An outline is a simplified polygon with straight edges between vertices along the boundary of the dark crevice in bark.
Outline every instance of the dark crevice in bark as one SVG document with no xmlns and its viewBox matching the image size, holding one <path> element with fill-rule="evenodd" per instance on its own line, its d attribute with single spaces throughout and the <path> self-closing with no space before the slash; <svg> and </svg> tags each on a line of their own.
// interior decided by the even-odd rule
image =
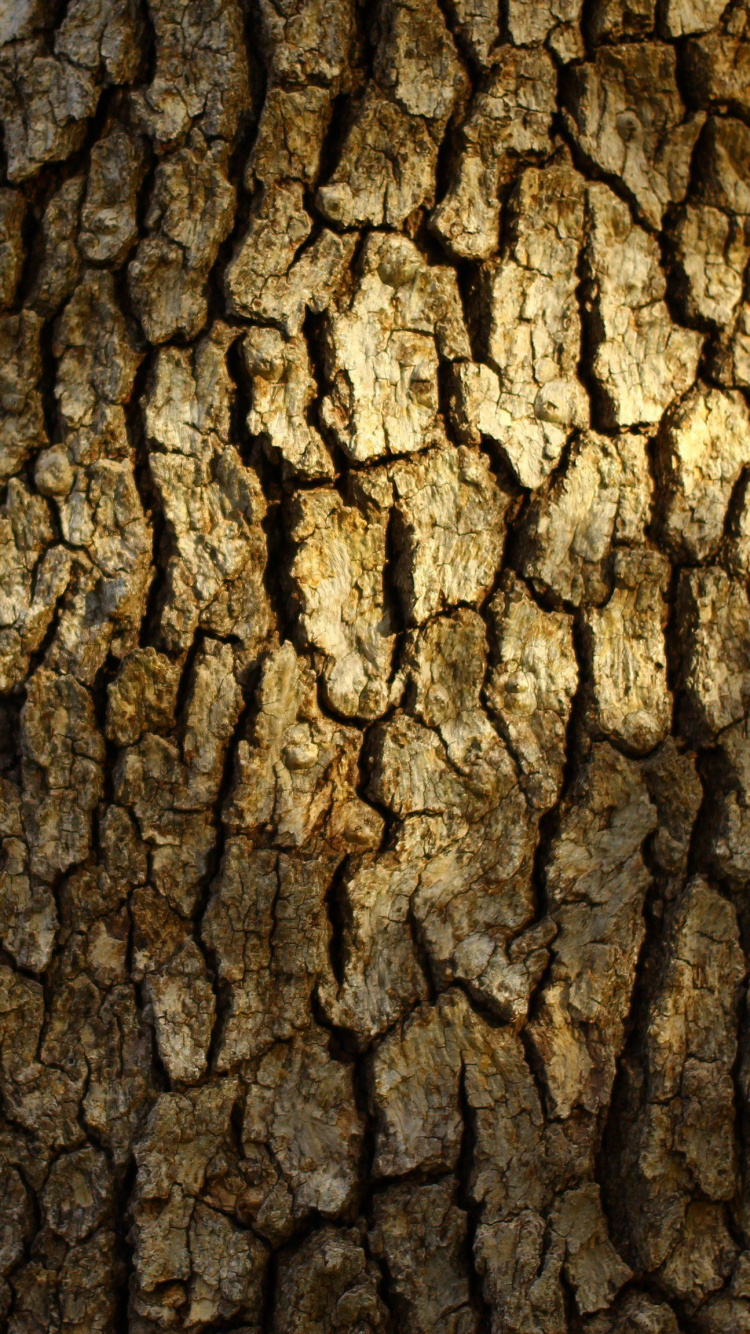
<svg viewBox="0 0 750 1334">
<path fill-rule="evenodd" d="M 206 872 L 197 890 L 195 908 L 193 914 L 193 939 L 205 962 L 206 972 L 214 995 L 216 1011 L 206 1059 L 207 1074 L 216 1070 L 219 1049 L 228 1007 L 226 993 L 219 980 L 220 972 L 215 954 L 204 938 L 202 925 L 211 897 L 213 885 L 222 865 L 226 848 L 227 834 L 223 813 L 234 782 L 237 743 L 245 736 L 249 707 L 246 696 L 246 703 L 237 720 L 231 741 L 227 744 L 221 780 L 213 808 L 214 844 L 208 856 Z"/>
<path fill-rule="evenodd" d="M 155 362 L 146 356 L 139 366 L 129 400 L 125 407 L 126 425 L 129 441 L 133 454 L 134 477 L 144 514 L 152 530 L 152 573 L 138 641 L 141 647 L 156 646 L 163 651 L 160 624 L 167 591 L 166 578 L 172 542 L 160 496 L 151 472 L 149 447 L 142 408 L 142 401 L 153 380 Z"/>
<path fill-rule="evenodd" d="M 346 931 L 350 928 L 352 917 L 344 886 L 349 869 L 349 857 L 344 857 L 337 867 L 331 880 L 325 897 L 326 913 L 330 928 L 329 947 L 329 957 L 332 973 L 339 986 L 343 983 L 346 959 L 344 940 Z"/>
<path fill-rule="evenodd" d="M 384 818 L 381 852 L 394 848 L 404 821 L 368 794 L 377 736 L 405 702 L 397 700 L 375 723 L 338 712 L 326 698 L 321 657 L 302 643 L 290 577 L 292 549 L 286 508 L 291 494 L 320 485 L 296 477 L 281 458 L 268 458 L 268 441 L 250 436 L 245 420 L 252 402 L 237 340 L 226 358 L 235 385 L 231 437 L 245 466 L 259 477 L 267 503 L 265 582 L 278 639 L 291 640 L 317 673 L 319 712 L 336 724 L 362 733 L 357 795 Z M 641 1059 L 650 998 L 663 970 L 672 906 L 683 883 L 663 873 L 650 842 L 643 852 L 654 879 L 644 905 L 645 931 L 612 1099 L 600 1118 L 602 1143 L 595 1165 L 612 1231 L 627 1250 L 628 1218 L 617 1188 L 617 1156 L 631 1126 L 625 1114 L 628 1064 Z M 547 868 L 560 833 L 562 812 L 575 798 L 575 783 L 597 734 L 591 721 L 590 651 L 581 611 L 519 573 L 537 608 L 573 614 L 580 680 L 567 727 L 565 768 L 558 802 L 540 817 L 531 880 L 534 922 L 548 914 Z M 444 1174 L 421 1171 L 385 1180 L 373 1177 L 378 1108 L 368 1079 L 373 1051 L 403 1023 L 403 1015 L 369 1042 L 329 1022 L 315 990 L 309 1002 L 310 1020 L 327 1034 L 330 1057 L 353 1067 L 357 1106 L 365 1131 L 354 1201 L 337 1222 L 373 1221 L 373 1198 L 395 1185 L 445 1180 Z M 245 704 L 226 748 L 219 791 L 212 807 L 215 837 L 193 915 L 184 925 L 202 954 L 216 999 L 216 1018 L 209 1053 L 209 1071 L 195 1086 L 215 1082 L 218 1050 L 234 984 L 218 981 L 218 960 L 202 939 L 201 926 L 227 846 L 223 810 L 232 785 L 237 748 L 256 709 L 257 666 L 250 665 L 242 682 Z M 209 276 L 207 330 L 215 319 L 225 318 L 224 273 L 249 220 L 255 198 L 242 182 L 269 79 L 260 50 L 261 4 L 250 0 L 244 7 L 245 46 L 252 72 L 252 89 L 230 157 L 229 176 L 239 195 L 233 225 Z M 153 532 L 153 575 L 140 636 L 141 646 L 162 644 L 161 623 L 172 538 L 150 469 L 141 402 L 150 389 L 156 350 L 143 360 L 125 413 L 138 493 Z M 128 122 L 127 91 L 107 88 L 87 126 L 82 146 L 63 163 L 51 163 L 20 188 L 29 203 L 23 234 L 26 256 L 15 309 L 27 299 L 34 277 L 41 212 L 52 191 L 75 172 L 87 170 L 91 148 L 111 117 Z M 373 63 L 385 6 L 358 4 L 355 46 L 323 146 L 319 183 L 332 177 Z M 450 265 L 457 279 L 475 361 L 486 351 L 487 299 L 482 289 L 482 266 L 450 256 L 429 228 L 429 209 L 420 205 L 403 225 L 427 263 Z M 501 452 L 484 439 L 480 446 L 499 488 L 509 497 L 504 555 L 486 597 L 441 608 L 440 617 L 470 606 L 490 625 L 490 604 L 507 572 L 520 567 L 519 546 L 533 496 L 519 487 Z M 483 1210 L 471 1194 L 477 1129 L 462 1075 L 460 1105 L 463 1124 L 456 1197 L 470 1219 L 464 1257 L 481 1334 L 488 1334 L 493 1317 L 474 1258 L 474 1241 Z M 583 329 L 578 376 L 590 396 L 593 427 L 611 436 L 620 432 L 593 368 L 604 334 L 594 303 L 594 282 L 584 248 L 579 256 L 578 297 Z M 303 328 L 317 390 L 307 421 L 325 436 L 336 470 L 336 487 L 343 497 L 356 467 L 320 423 L 320 404 L 328 389 L 326 315 L 308 313 Z M 402 667 L 411 633 L 404 610 L 403 537 L 394 511 L 388 525 L 382 599 L 395 631 L 391 684 Z M 353 861 L 347 855 L 339 861 L 325 893 L 330 967 L 339 986 L 345 978 L 353 913 L 345 884 Z M 123 1269 L 113 1329 L 121 1334 L 130 1328 L 128 1285 L 138 1280 L 128 1232 L 131 1204 L 138 1191 L 133 1157 L 119 1182 L 109 1221 L 114 1222 Z M 698 755 L 705 795 L 693 831 L 688 872 L 716 871 L 709 846 L 720 786 L 727 781 L 713 745 Z M 286 1317 L 275 1302 L 280 1263 L 327 1222 L 314 1209 L 270 1259 L 260 1326 L 268 1334 Z M 588 180 L 604 180 L 638 217 L 637 202 L 624 184 L 584 157 L 562 113 L 567 75 L 563 68 L 554 130 Z M 19 782 L 21 685 L 0 703 L 0 772 Z M 50 442 L 63 436 L 54 390 L 57 367 L 52 350 L 55 315 L 43 326 L 42 402 Z M 677 209 L 671 207 L 659 236 L 669 312 L 683 324 L 685 293 L 670 238 Z M 440 981 L 412 901 L 405 924 L 432 1006 L 446 985 Z M 685 629 L 675 623 L 676 582 L 685 564 L 676 560 L 668 595 L 669 687 L 679 695 Z M 460 148 L 460 118 L 466 115 L 471 94 L 446 128 L 438 154 L 436 198 L 446 193 Z M 377 1286 L 397 1334 L 407 1329 L 393 1276 L 364 1233 L 361 1246 L 379 1272 Z M 183 661 L 175 727 L 169 740 L 182 743 L 196 659 L 209 634 L 199 628 Z M 93 824 L 91 869 L 105 861 L 97 819 L 115 800 L 114 773 L 120 752 L 107 743 L 103 800 Z M 37 1058 L 46 1034 L 70 933 L 66 923 L 42 980 L 48 1011 L 37 1046 Z M 438 1 L 475 90 L 488 81 L 469 48 L 450 0 Z M 105 728 L 108 689 L 120 668 L 120 659 L 110 654 L 89 688 L 99 728 Z M 141 16 L 139 87 L 150 86 L 156 71 L 156 39 L 151 16 Z M 730 1073 L 736 1087 L 737 1136 L 746 1141 L 742 1063 L 748 1041 L 745 1018 L 740 1020 L 739 1054 Z M 728 540 L 735 535 L 748 483 L 747 468 L 737 481 L 727 512 L 720 560 L 729 561 Z M 719 891 L 738 908 L 746 958 L 750 951 L 750 923 L 741 886 L 719 880 Z M 138 230 L 142 239 L 159 159 L 153 155 L 138 198 Z M 545 1105 L 545 1066 L 524 1028 L 521 1034 L 537 1092 Z M 456 984 L 488 1030 L 504 1031 L 494 1012 L 462 982 Z M 171 1087 L 149 1024 L 153 1050 L 150 1101 Z M 506 197 L 531 157 L 519 160 L 503 191 L 498 254 L 509 238 Z M 30 665 L 30 676 L 44 660 L 60 629 L 60 603 Z M 574 432 L 540 496 L 564 478 L 580 437 Z M 637 1274 L 624 1291 L 644 1291 L 664 1302 L 664 1285 L 658 1278 Z M 114 276 L 120 309 L 133 315 L 126 270 L 132 253 Z M 679 86 L 688 106 L 698 101 L 683 65 L 686 42 L 677 42 Z M 82 1104 L 92 1078 L 88 1073 L 78 1114 L 81 1131 L 110 1156 L 106 1139 L 88 1124 Z M 577 1316 L 569 1282 L 560 1281 L 568 1328 L 577 1332 L 587 1324 Z M 586 0 L 582 17 L 587 59 L 594 58 L 594 3 Z M 457 445 L 448 410 L 447 366 L 439 374 L 440 403 L 450 442 Z M 699 373 L 708 379 L 715 331 L 705 320 L 698 330 L 708 336 Z M 649 541 L 659 541 L 664 494 L 657 484 Z M 552 978 L 551 961 L 529 1000 L 533 1017 Z M 491 718 L 521 777 L 521 765 L 501 716 Z M 2 949 L 0 963 L 20 979 L 37 980 Z M 133 977 L 132 884 L 124 899 L 132 916 L 125 975 Z M 232 1317 L 211 1319 L 211 1329 L 237 1331 L 248 1322 Z M 302 251 L 321 231 L 312 186 L 305 204 L 316 224 Z M 686 1331 L 701 1323 L 672 1299 Z M 51 886 L 62 916 L 61 890 L 77 863 Z M 16 1275 L 33 1254 L 31 1238 L 10 1273 Z M 697 150 L 691 167 L 694 186 L 705 166 Z M 731 1227 L 738 1245 L 745 1245 L 738 1211 Z M 33 493 L 34 456 L 21 474 Z M 271 847 L 274 830 L 264 828 L 258 842 Z M 136 989 L 139 1017 L 143 1017 L 143 985 Z M 229 317 L 238 337 L 248 322 Z M 53 501 L 54 542 L 62 540 Z M 38 1197 L 34 1197 L 36 1235 L 41 1227 Z M 389 461 L 379 457 L 365 467 L 381 468 Z M 350 270 L 355 282 L 359 272 L 357 254 Z M 502 6 L 503 37 L 507 37 L 507 14 Z M 10 1117 L 12 1133 L 26 1134 Z M 371 231 L 364 227 L 358 254 Z M 690 731 L 678 712 L 678 729 Z"/>
<path fill-rule="evenodd" d="M 332 175 L 339 161 L 344 144 L 357 110 L 361 89 L 357 87 L 356 91 L 342 91 L 334 96 L 331 106 L 331 118 L 321 148 L 319 173 L 315 187 L 310 189 L 307 204 L 311 215 L 327 226 L 331 224 L 318 211 L 315 199 L 317 188 L 326 184 Z"/>
<path fill-rule="evenodd" d="M 556 121 L 555 129 L 568 148 L 575 167 L 588 181 L 605 183 L 619 199 L 628 206 L 634 223 L 653 236 L 659 235 L 657 230 L 644 215 L 636 196 L 619 176 L 600 167 L 596 161 L 584 152 L 574 132 L 568 124 L 564 115 L 560 114 Z M 573 68 L 569 66 L 560 73 L 560 90 L 559 105 L 565 110 L 569 98 L 568 83 L 570 76 L 567 71 Z"/>
<path fill-rule="evenodd" d="M 129 1285 L 134 1263 L 133 1253 L 134 1249 L 129 1237 L 128 1216 L 128 1206 L 134 1190 L 136 1177 L 135 1163 L 132 1159 L 122 1176 L 117 1193 L 113 1216 L 118 1242 L 119 1257 L 124 1271 L 116 1296 L 113 1326 L 114 1334 L 128 1334 L 129 1326 L 128 1306 L 129 1302 Z"/>
<path fill-rule="evenodd" d="M 434 1004 L 440 991 L 445 989 L 438 986 L 435 974 L 435 970 L 428 945 L 424 935 L 423 925 L 416 914 L 412 895 L 406 921 L 406 925 L 410 935 L 413 953 L 426 987 L 426 998 L 430 1004 Z"/>
<path fill-rule="evenodd" d="M 307 423 L 320 434 L 333 461 L 335 472 L 334 486 L 343 491 L 350 464 L 333 434 L 322 419 L 321 405 L 330 387 L 326 370 L 327 353 L 326 338 L 326 316 L 308 309 L 301 330 L 307 345 L 310 371 L 318 392 L 307 410 Z M 364 242 L 364 236 L 357 246 L 352 262 L 352 268 L 358 264 Z M 301 487 L 301 479 L 294 479 L 294 486 Z M 291 480 L 287 484 L 291 490 Z"/>
<path fill-rule="evenodd" d="M 471 1303 L 478 1317 L 477 1334 L 490 1334 L 493 1313 L 490 1305 L 485 1299 L 482 1280 L 476 1266 L 475 1249 L 477 1229 L 482 1217 L 482 1206 L 475 1201 L 471 1189 L 471 1184 L 476 1148 L 475 1114 L 469 1102 L 465 1084 L 465 1069 L 462 1065 L 459 1087 L 459 1104 L 463 1127 L 457 1169 L 457 1185 L 456 1202 L 465 1212 L 467 1220 L 466 1240 L 464 1256 L 468 1278 Z"/>
</svg>

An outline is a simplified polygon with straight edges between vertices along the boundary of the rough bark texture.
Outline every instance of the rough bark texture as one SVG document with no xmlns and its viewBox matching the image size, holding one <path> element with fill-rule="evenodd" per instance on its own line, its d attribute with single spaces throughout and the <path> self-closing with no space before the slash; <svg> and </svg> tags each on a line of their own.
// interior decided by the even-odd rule
<svg viewBox="0 0 750 1334">
<path fill-rule="evenodd" d="M 744 988 L 750 939 L 750 9 L 741 0 L 0 0 L 0 92 L 5 170 L 0 216 L 0 1331 L 21 1334 L 744 1334 L 750 1332 L 750 1032 Z"/>
</svg>

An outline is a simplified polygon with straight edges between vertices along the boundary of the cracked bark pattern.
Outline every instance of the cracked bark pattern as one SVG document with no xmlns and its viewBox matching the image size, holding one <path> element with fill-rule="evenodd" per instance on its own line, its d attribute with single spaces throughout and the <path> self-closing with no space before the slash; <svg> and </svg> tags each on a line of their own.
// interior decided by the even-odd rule
<svg viewBox="0 0 750 1334">
<path fill-rule="evenodd" d="M 0 911 L 0 1334 L 750 1334 L 750 1030 L 747 993 L 750 863 L 750 8 L 739 0 L 12 0 L 0 5 Z"/>
</svg>

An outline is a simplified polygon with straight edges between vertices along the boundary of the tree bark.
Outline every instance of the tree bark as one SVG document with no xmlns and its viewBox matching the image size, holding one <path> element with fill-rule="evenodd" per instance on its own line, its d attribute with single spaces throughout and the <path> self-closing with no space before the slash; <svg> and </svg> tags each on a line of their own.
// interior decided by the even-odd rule
<svg viewBox="0 0 750 1334">
<path fill-rule="evenodd" d="M 737 0 L 394 0 L 15 0 L 0 9 L 0 89 L 6 185 L 0 192 L 0 1329 L 7 1334 L 672 1334 L 750 1332 L 746 953 L 750 872 L 750 413 L 750 11 Z"/>
</svg>

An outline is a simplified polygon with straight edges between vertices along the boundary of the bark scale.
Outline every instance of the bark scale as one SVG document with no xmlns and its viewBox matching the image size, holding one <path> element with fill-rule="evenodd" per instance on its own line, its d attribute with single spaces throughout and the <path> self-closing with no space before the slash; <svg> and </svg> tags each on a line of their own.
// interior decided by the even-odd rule
<svg viewBox="0 0 750 1334">
<path fill-rule="evenodd" d="M 0 8 L 0 91 L 6 183 L 0 192 L 0 1320 L 4 1334 L 674 1334 L 750 1332 L 750 1207 L 745 983 L 750 871 L 750 293 L 750 12 L 743 0 L 378 0 L 18 0 Z"/>
</svg>

